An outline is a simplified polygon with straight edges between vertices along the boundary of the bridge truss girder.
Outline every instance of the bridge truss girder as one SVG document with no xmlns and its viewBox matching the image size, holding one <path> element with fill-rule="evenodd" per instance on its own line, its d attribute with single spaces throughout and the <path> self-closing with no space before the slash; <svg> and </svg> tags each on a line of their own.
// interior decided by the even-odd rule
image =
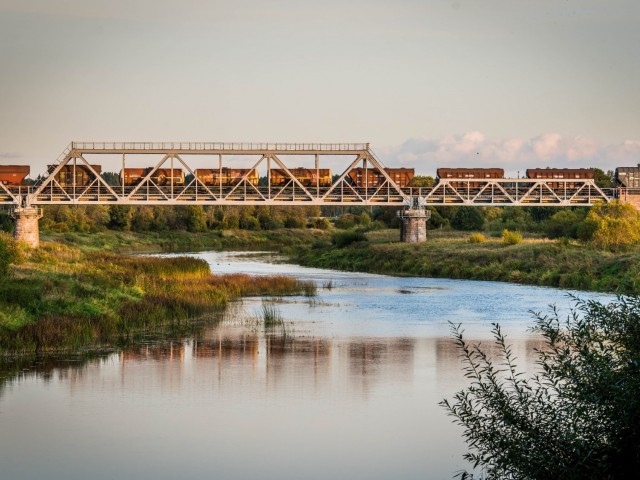
<svg viewBox="0 0 640 480">
<path fill-rule="evenodd" d="M 591 179 L 442 179 L 432 188 L 401 187 L 394 182 L 367 144 L 253 144 L 231 143 L 119 143 L 73 142 L 65 150 L 39 184 L 33 187 L 11 187 L 0 184 L 0 204 L 23 206 L 57 204 L 183 205 L 382 205 L 390 206 L 429 205 L 507 206 L 588 206 L 598 201 L 611 201 L 615 192 L 601 190 Z M 93 167 L 89 155 L 117 155 L 123 161 L 115 169 L 126 168 L 128 159 L 144 155 L 146 161 L 153 159 L 151 168 L 136 186 L 109 185 Z M 254 157 L 247 173 L 234 185 L 206 185 L 195 173 L 192 162 L 195 157 L 208 155 L 218 159 L 216 169 L 237 168 L 228 157 L 239 156 Z M 345 159 L 343 172 L 330 186 L 304 185 L 291 171 L 291 162 L 300 156 L 311 156 L 316 173 L 327 166 L 321 164 L 329 157 L 339 156 Z M 89 185 L 61 185 L 55 178 L 67 166 L 74 168 L 81 166 L 90 172 L 93 178 Z M 356 187 L 349 180 L 349 172 L 358 167 L 377 170 L 384 176 L 380 184 L 370 187 Z M 153 181 L 154 173 L 163 168 L 182 168 L 191 178 L 183 185 L 175 185 L 173 175 L 168 185 L 158 185 Z M 260 169 L 267 171 L 267 186 L 255 186 L 249 180 L 249 171 Z M 269 173 L 273 167 L 284 173 L 284 185 L 272 185 Z"/>
</svg>

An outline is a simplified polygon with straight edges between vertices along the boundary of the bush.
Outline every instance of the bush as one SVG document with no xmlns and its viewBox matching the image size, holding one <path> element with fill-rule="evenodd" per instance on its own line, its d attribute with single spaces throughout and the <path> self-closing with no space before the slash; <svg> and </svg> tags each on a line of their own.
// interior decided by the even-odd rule
<svg viewBox="0 0 640 480">
<path fill-rule="evenodd" d="M 585 215 L 573 210 L 564 209 L 557 212 L 547 219 L 544 225 L 545 234 L 550 238 L 555 238 L 564 237 L 577 238 L 577 233 L 580 223 L 583 219 Z"/>
<path fill-rule="evenodd" d="M 486 241 L 486 239 L 484 235 L 480 233 L 474 233 L 469 236 L 468 242 L 471 243 L 482 243 Z"/>
<path fill-rule="evenodd" d="M 522 240 L 523 239 L 522 235 L 517 232 L 513 232 L 508 230 L 509 229 L 504 229 L 502 235 L 502 241 L 504 245 L 512 245 L 519 244 Z"/>
<path fill-rule="evenodd" d="M 464 456 L 489 479 L 606 479 L 629 478 L 629 473 L 640 470 L 640 297 L 621 298 L 609 304 L 574 299 L 575 305 L 566 321 L 561 321 L 555 308 L 549 315 L 535 314 L 534 331 L 543 337 L 545 346 L 536 351 L 540 372 L 526 380 L 514 363 L 514 357 L 498 325 L 494 323 L 493 332 L 498 355 L 494 360 L 478 345 L 470 345 L 464 340 L 461 325 L 453 325 L 452 329 L 463 359 L 465 375 L 471 380 L 471 385 L 454 396 L 453 403 L 445 399 L 441 403 L 465 430 L 463 434 L 472 451 Z M 460 478 L 474 478 L 463 471 Z"/>
<path fill-rule="evenodd" d="M 19 257 L 19 250 L 16 242 L 11 235 L 4 232 L 0 232 L 0 275 L 6 276 L 8 274 L 10 265 L 18 261 Z"/>
<path fill-rule="evenodd" d="M 368 241 L 363 231 L 346 231 L 344 232 L 338 232 L 333 235 L 331 240 L 332 244 L 340 248 L 350 245 L 356 242 Z"/>
</svg>

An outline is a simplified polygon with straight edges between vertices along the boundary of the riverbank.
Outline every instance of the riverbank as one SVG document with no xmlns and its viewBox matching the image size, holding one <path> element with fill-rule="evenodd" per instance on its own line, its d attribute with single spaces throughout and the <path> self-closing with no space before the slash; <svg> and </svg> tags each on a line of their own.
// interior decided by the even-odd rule
<svg viewBox="0 0 640 480">
<path fill-rule="evenodd" d="M 246 275 L 212 275 L 208 264 L 203 260 L 185 257 L 162 258 L 132 256 L 83 250 L 55 243 L 45 243 L 37 250 L 23 252 L 21 261 L 11 267 L 10 275 L 0 278 L 0 355 L 15 353 L 36 353 L 117 347 L 132 341 L 136 335 L 167 327 L 173 331 L 188 330 L 192 327 L 194 318 L 222 311 L 229 302 L 243 296 L 270 295 L 312 294 L 313 285 L 284 276 L 264 277 L 250 277 Z"/>
<path fill-rule="evenodd" d="M 517 245 L 506 245 L 498 238 L 487 238 L 483 243 L 469 243 L 469 234 L 458 232 L 431 232 L 427 242 L 420 244 L 404 244 L 393 241 L 397 232 L 368 232 L 368 241 L 354 243 L 341 248 L 328 244 L 300 251 L 292 260 L 306 266 L 382 274 L 477 280 L 499 281 L 532 285 L 626 294 L 640 294 L 640 249 L 636 248 L 616 253 L 598 250 L 584 244 L 570 241 L 527 238 Z"/>
<path fill-rule="evenodd" d="M 42 235 L 44 239 L 76 246 L 86 252 L 103 251 L 115 252 L 223 250 L 270 250 L 285 254 L 295 263 L 306 266 L 392 275 L 496 281 L 562 288 L 628 294 L 640 294 L 640 248 L 635 247 L 619 252 L 598 250 L 587 244 L 575 241 L 546 239 L 528 236 L 517 245 L 504 245 L 500 238 L 487 237 L 483 243 L 469 243 L 469 233 L 449 230 L 430 231 L 427 242 L 420 244 L 403 244 L 398 242 L 399 234 L 396 229 L 366 232 L 366 240 L 344 245 L 340 242 L 332 243 L 332 235 L 340 235 L 341 230 L 282 229 L 269 231 L 226 230 L 203 233 L 175 232 L 151 233 L 118 232 L 110 231 L 91 234 L 67 233 Z"/>
</svg>

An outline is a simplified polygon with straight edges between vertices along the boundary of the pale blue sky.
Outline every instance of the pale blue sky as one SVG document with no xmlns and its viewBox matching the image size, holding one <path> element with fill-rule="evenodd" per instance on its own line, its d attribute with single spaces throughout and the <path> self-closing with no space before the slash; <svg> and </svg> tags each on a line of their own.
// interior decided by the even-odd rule
<svg viewBox="0 0 640 480">
<path fill-rule="evenodd" d="M 512 173 L 527 166 L 559 165 L 613 167 L 640 163 L 640 2 L 629 0 L 355 0 L 299 1 L 201 0 L 0 0 L 0 163 L 30 163 L 37 166 L 53 161 L 70 140 L 369 142 L 387 164 L 411 166 L 428 175 L 441 164 L 502 166 Z"/>
</svg>

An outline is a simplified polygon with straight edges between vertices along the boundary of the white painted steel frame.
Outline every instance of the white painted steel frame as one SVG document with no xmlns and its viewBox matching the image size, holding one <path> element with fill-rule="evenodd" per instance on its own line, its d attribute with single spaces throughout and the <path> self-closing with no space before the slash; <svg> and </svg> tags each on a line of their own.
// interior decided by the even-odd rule
<svg viewBox="0 0 640 480">
<path fill-rule="evenodd" d="M 609 201 L 614 198 L 614 191 L 606 192 L 587 179 L 441 179 L 434 188 L 402 188 L 394 182 L 366 143 L 342 144 L 232 143 L 132 142 L 71 142 L 39 184 L 33 187 L 10 187 L 0 184 L 0 204 L 19 205 L 79 204 L 166 205 L 381 205 L 397 206 L 418 205 L 521 206 L 588 206 L 597 201 Z M 122 155 L 122 168 L 126 168 L 126 156 L 157 155 L 161 157 L 136 186 L 110 186 L 94 169 L 84 155 L 117 154 Z M 218 169 L 223 169 L 223 157 L 233 155 L 260 157 L 234 186 L 206 185 L 189 165 L 188 157 L 193 155 L 218 155 Z M 340 155 L 347 157 L 346 168 L 330 187 L 304 186 L 282 159 L 294 155 L 315 155 L 315 169 L 318 174 L 323 157 Z M 81 165 L 89 170 L 95 179 L 88 185 L 61 186 L 54 177 L 67 165 Z M 375 169 L 382 173 L 384 180 L 374 187 L 356 187 L 349 182 L 348 173 L 361 164 L 366 170 Z M 176 184 L 172 174 L 169 185 L 159 186 L 151 179 L 158 168 L 183 168 L 194 177 L 186 185 Z M 254 186 L 249 180 L 250 173 L 265 163 L 267 172 L 268 186 Z M 283 172 L 286 180 L 284 185 L 272 186 L 269 173 L 274 164 Z"/>
</svg>

